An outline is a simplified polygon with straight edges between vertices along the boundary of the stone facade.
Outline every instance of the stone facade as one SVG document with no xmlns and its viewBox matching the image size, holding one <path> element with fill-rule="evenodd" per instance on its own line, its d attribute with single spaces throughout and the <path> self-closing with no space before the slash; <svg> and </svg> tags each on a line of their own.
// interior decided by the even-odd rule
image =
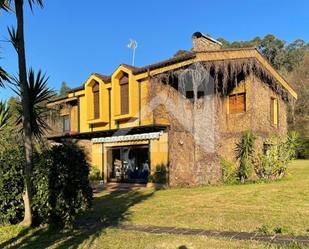
<svg viewBox="0 0 309 249">
<path fill-rule="evenodd" d="M 256 146 L 261 150 L 265 140 L 272 134 L 283 135 L 287 133 L 287 104 L 264 83 L 256 77 L 252 75 L 243 80 L 231 93 L 246 92 L 246 112 L 240 113 L 230 114 L 228 110 L 228 96 L 220 97 L 214 94 L 211 94 L 195 101 L 191 101 L 186 98 L 177 90 L 170 86 L 155 81 L 156 89 L 156 101 L 151 103 L 155 105 L 154 112 L 154 119 L 157 124 L 161 122 L 170 124 L 168 131 L 169 175 L 169 180 L 170 186 L 190 186 L 210 184 L 218 184 L 221 180 L 221 175 L 220 157 L 235 162 L 235 148 L 245 130 L 252 130 L 257 137 Z M 277 128 L 271 124 L 270 109 L 270 102 L 272 97 L 277 98 L 279 103 L 279 124 Z"/>
<path fill-rule="evenodd" d="M 243 132 L 247 130 L 252 130 L 257 137 L 256 144 L 257 148 L 261 149 L 265 140 L 272 135 L 285 135 L 287 132 L 287 103 L 279 96 L 275 93 L 265 84 L 261 80 L 254 76 L 251 76 L 243 82 L 246 94 L 246 112 L 242 113 L 230 114 L 227 113 L 228 98 L 220 98 L 217 103 L 218 111 L 219 141 L 218 146 L 219 154 L 224 158 L 231 161 L 235 161 L 235 152 L 234 152 L 236 144 L 240 139 Z M 279 113 L 278 119 L 279 123 L 277 128 L 271 124 L 271 104 L 270 102 L 272 97 L 277 98 L 278 99 Z"/>
<path fill-rule="evenodd" d="M 221 178 L 221 170 L 219 164 L 219 157 L 216 148 L 216 121 L 215 102 L 214 95 L 205 96 L 204 98 L 193 101 L 186 98 L 178 91 L 171 86 L 162 84 L 159 82 L 155 82 L 155 92 L 152 97 L 156 96 L 151 102 L 153 105 L 154 119 L 156 124 L 169 123 L 168 134 L 169 170 L 169 182 L 170 186 L 192 186 L 210 184 L 216 184 L 220 182 Z"/>
</svg>

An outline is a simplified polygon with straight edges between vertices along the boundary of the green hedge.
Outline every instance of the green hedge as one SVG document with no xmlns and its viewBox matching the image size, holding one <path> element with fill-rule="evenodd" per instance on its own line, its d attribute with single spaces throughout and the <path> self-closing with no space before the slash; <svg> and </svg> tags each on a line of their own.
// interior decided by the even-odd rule
<svg viewBox="0 0 309 249">
<path fill-rule="evenodd" d="M 66 144 L 53 147 L 50 153 L 52 167 L 50 168 L 49 181 L 49 204 L 51 209 L 50 222 L 59 225 L 67 225 L 72 224 L 77 215 L 89 208 L 91 204 L 92 195 L 92 191 L 88 177 L 89 173 L 89 168 L 84 151 L 79 147 L 77 145 L 68 143 Z"/>
<path fill-rule="evenodd" d="M 23 169 L 24 155 L 22 147 L 11 147 L 4 150 L 5 151 L 0 151 L 0 224 L 8 224 L 6 223 L 15 224 L 22 220 L 24 210 L 23 205 L 22 195 L 23 187 L 23 175 L 22 173 Z"/>
<path fill-rule="evenodd" d="M 40 152 L 35 152 L 33 156 L 33 172 L 32 176 L 33 190 L 33 196 L 32 203 L 34 222 L 36 225 L 46 223 L 55 225 L 61 227 L 72 225 L 77 216 L 86 210 L 91 206 L 92 192 L 89 181 L 89 167 L 83 150 L 75 144 L 71 143 L 55 146 L 50 149 L 46 149 Z M 13 153 L 9 150 L 2 152 L 0 170 L 5 176 L 6 184 L 0 184 L 0 206 L 1 204 L 0 215 L 1 223 L 15 223 L 22 220 L 23 204 L 21 200 L 23 184 L 22 169 L 23 156 L 22 151 L 24 149 L 21 148 Z M 6 206 L 2 205 L 10 199 L 11 206 Z M 15 186 L 14 191 L 11 191 L 8 186 Z"/>
</svg>

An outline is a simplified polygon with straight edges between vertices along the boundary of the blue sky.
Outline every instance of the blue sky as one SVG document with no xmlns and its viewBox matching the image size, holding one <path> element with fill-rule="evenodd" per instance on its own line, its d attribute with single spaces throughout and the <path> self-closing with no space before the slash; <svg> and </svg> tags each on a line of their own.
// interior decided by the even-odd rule
<svg viewBox="0 0 309 249">
<path fill-rule="evenodd" d="M 309 1 L 268 0 L 235 0 L 231 1 L 185 0 L 158 0 L 154 1 L 136 0 L 121 0 L 117 1 L 101 0 L 82 1 L 78 0 L 45 0 L 45 6 L 43 10 L 35 8 L 33 14 L 27 7 L 25 12 L 26 51 L 28 67 L 32 66 L 36 70 L 40 68 L 50 76 L 49 85 L 55 90 L 59 90 L 62 81 L 66 81 L 72 88 L 81 85 L 92 72 L 110 74 L 122 63 L 130 64 L 132 59 L 132 51 L 126 47 L 130 38 L 137 40 L 138 46 L 136 53 L 136 66 L 141 66 L 159 61 L 170 57 L 179 49 L 191 49 L 191 33 L 198 31 L 210 34 L 215 38 L 222 37 L 228 40 L 246 40 L 271 33 L 284 40 L 290 42 L 298 38 L 309 41 L 309 13 L 308 15 Z M 15 25 L 15 19 L 12 13 L 0 13 L 0 36 L 1 58 L 0 63 L 9 73 L 17 74 L 17 59 L 14 51 L 8 43 L 2 41 L 7 39 L 7 25 Z M 0 90 L 0 99 L 4 99 L 13 94 L 8 88 Z"/>
</svg>

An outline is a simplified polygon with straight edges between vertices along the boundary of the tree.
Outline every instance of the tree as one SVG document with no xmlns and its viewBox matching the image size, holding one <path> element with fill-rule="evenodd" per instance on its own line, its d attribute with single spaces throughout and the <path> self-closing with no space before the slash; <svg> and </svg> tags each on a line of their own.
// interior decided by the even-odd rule
<svg viewBox="0 0 309 249">
<path fill-rule="evenodd" d="M 297 131 L 300 135 L 301 151 L 299 154 L 300 157 L 305 158 L 309 158 L 309 101 L 308 103 L 309 95 L 309 70 L 308 72 L 309 64 L 309 52 L 305 52 L 304 58 L 300 65 L 294 70 L 286 76 L 289 81 L 293 84 L 298 94 L 298 99 L 293 107 L 295 111 L 288 112 L 294 114 L 289 116 L 289 129 Z"/>
<path fill-rule="evenodd" d="M 303 59 L 305 51 L 309 49 L 309 45 L 302 40 L 298 39 L 291 43 L 287 45 L 285 41 L 277 38 L 273 35 L 269 34 L 262 39 L 258 36 L 248 41 L 236 41 L 230 42 L 222 38 L 216 39 L 221 42 L 223 48 L 237 48 L 254 47 L 258 49 L 269 61 L 276 69 L 282 72 L 289 72 L 293 71 L 296 67 L 300 65 Z"/>
<path fill-rule="evenodd" d="M 14 123 L 15 124 L 17 120 L 20 115 L 18 109 L 20 109 L 20 98 L 16 96 L 11 96 L 7 101 L 8 110 L 11 117 L 12 123 Z"/>
<path fill-rule="evenodd" d="M 35 73 L 33 69 L 30 69 L 28 74 L 27 89 L 29 93 L 30 99 L 29 97 L 31 124 L 31 130 L 32 134 L 38 139 L 42 139 L 41 138 L 49 128 L 47 121 L 47 116 L 50 110 L 46 106 L 49 99 L 53 96 L 54 92 L 49 89 L 47 85 L 48 77 L 39 70 L 37 74 Z M 17 101 L 17 113 L 18 111 L 17 120 L 16 124 L 22 124 L 22 108 L 20 101 Z M 21 97 L 20 85 L 18 81 L 17 86 L 17 90 L 16 92 L 19 97 Z"/>
<path fill-rule="evenodd" d="M 6 104 L 1 101 L 0 102 L 0 131 L 7 125 L 10 115 L 9 116 L 9 111 L 6 105 Z M 4 81 L 9 81 L 9 77 L 6 71 L 0 66 L 0 87 L 3 87 L 4 85 Z"/>
<path fill-rule="evenodd" d="M 179 50 L 173 55 L 173 57 L 182 56 L 180 55 L 184 55 L 189 52 L 186 50 L 181 50 L 183 49 Z"/>
<path fill-rule="evenodd" d="M 69 93 L 71 89 L 65 81 L 64 80 L 61 84 L 60 92 L 60 96 L 64 97 Z"/>
<path fill-rule="evenodd" d="M 18 56 L 18 63 L 19 79 L 21 96 L 22 110 L 22 120 L 23 132 L 25 151 L 25 167 L 24 171 L 25 179 L 25 189 L 23 197 L 25 211 L 24 216 L 23 225 L 30 226 L 32 223 L 31 196 L 31 182 L 32 160 L 32 152 L 33 148 L 32 143 L 31 117 L 30 102 L 30 97 L 29 90 L 27 86 L 27 75 L 26 56 L 25 49 L 24 26 L 24 0 L 14 0 L 14 5 L 17 24 L 17 31 L 12 33 L 16 35 L 11 41 L 15 48 Z M 12 10 L 12 4 L 13 0 L 0 0 L 1 8 L 7 11 Z M 34 4 L 38 4 L 42 9 L 43 5 L 43 0 L 28 0 L 28 4 L 32 10 Z"/>
</svg>

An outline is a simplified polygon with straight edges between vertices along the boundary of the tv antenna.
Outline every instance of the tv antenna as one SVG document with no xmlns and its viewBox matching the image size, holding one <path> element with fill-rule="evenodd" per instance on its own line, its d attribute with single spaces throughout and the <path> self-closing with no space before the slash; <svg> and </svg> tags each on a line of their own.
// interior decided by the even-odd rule
<svg viewBox="0 0 309 249">
<path fill-rule="evenodd" d="M 130 40 L 130 41 L 128 45 L 127 44 L 128 48 L 134 49 L 133 50 L 133 55 L 132 62 L 132 66 L 134 66 L 135 60 L 135 51 L 137 47 L 137 42 L 135 40 L 131 39 Z"/>
</svg>

